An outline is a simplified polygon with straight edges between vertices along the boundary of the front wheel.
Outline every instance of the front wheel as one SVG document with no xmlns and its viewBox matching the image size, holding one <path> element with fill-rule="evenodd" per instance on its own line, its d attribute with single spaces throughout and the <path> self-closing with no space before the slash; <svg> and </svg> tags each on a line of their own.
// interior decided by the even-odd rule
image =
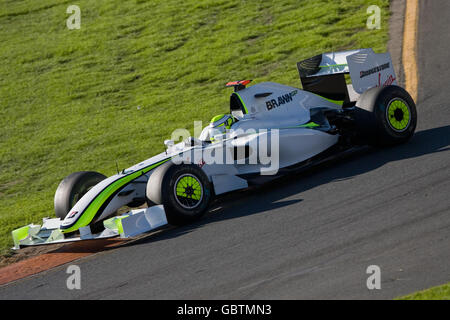
<svg viewBox="0 0 450 320">
<path fill-rule="evenodd" d="M 204 215 L 208 208 L 213 196 L 212 186 L 209 180 L 205 174 L 198 166 L 190 164 L 186 165 L 175 165 L 168 163 L 155 170 L 151 175 L 147 184 L 147 197 L 150 202 L 157 204 L 163 204 L 168 222 L 173 225 L 183 225 L 198 220 Z"/>
<path fill-rule="evenodd" d="M 74 172 L 61 181 L 55 193 L 54 202 L 55 215 L 63 221 L 71 208 L 94 186 L 105 179 L 107 177 L 97 172 L 90 171 Z"/>
<path fill-rule="evenodd" d="M 397 86 L 389 86 L 381 88 L 374 88 L 369 90 L 363 94 L 357 104 L 354 117 L 359 137 L 364 139 L 369 144 L 377 146 L 386 146 L 395 145 L 407 142 L 414 134 L 417 123 L 417 115 L 416 106 L 413 100 L 406 90 Z"/>
</svg>

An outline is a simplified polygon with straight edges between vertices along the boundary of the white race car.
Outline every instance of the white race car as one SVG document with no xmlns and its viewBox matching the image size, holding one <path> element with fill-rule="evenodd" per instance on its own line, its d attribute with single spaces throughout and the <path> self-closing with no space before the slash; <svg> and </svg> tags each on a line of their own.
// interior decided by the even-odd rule
<svg viewBox="0 0 450 320">
<path fill-rule="evenodd" d="M 198 138 L 189 138 L 177 144 L 170 140 L 166 141 L 166 151 L 108 178 L 96 172 L 77 172 L 70 175 L 61 182 L 55 194 L 55 213 L 58 218 L 45 220 L 43 227 L 31 225 L 12 231 L 16 246 L 67 241 L 77 232 L 81 232 L 81 238 L 92 238 L 97 231 L 102 236 L 120 235 L 128 236 L 154 229 L 167 223 L 178 225 L 188 223 L 200 218 L 207 210 L 214 197 L 224 193 L 245 188 L 327 160 L 362 145 L 389 146 L 406 142 L 413 136 L 417 121 L 415 102 L 406 91 L 397 85 L 395 73 L 389 53 L 375 54 L 371 48 L 351 51 L 321 54 L 297 64 L 304 90 L 271 82 L 261 83 L 247 87 L 249 80 L 231 82 L 226 85 L 235 87 L 230 99 L 230 113 L 214 117 Z M 116 216 L 117 210 L 123 206 L 140 207 L 146 202 L 150 208 L 132 211 L 122 216 Z"/>
</svg>

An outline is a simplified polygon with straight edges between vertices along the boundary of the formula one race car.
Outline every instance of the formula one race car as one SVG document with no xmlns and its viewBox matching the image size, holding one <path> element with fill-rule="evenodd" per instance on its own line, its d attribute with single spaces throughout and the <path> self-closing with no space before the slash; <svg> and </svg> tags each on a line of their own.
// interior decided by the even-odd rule
<svg viewBox="0 0 450 320">
<path fill-rule="evenodd" d="M 77 172 L 70 175 L 61 182 L 55 194 L 55 212 L 58 219 L 45 219 L 43 227 L 31 225 L 13 231 L 15 246 L 70 241 L 78 231 L 82 239 L 120 235 L 126 237 L 154 229 L 168 223 L 175 225 L 185 224 L 200 218 L 206 211 L 215 196 L 263 182 L 324 161 L 362 145 L 390 146 L 406 142 L 413 136 L 416 127 L 417 115 L 414 101 L 406 91 L 397 85 L 395 73 L 389 53 L 375 54 L 371 49 L 322 54 L 297 63 L 303 89 L 267 82 L 247 87 L 249 80 L 230 82 L 227 86 L 235 87 L 230 99 L 230 114 L 215 116 L 197 138 L 190 137 L 177 144 L 172 140 L 165 140 L 166 151 L 108 178 L 96 172 Z M 134 210 L 118 217 L 116 211 L 123 206 L 140 207 L 146 202 L 149 208 Z"/>
</svg>

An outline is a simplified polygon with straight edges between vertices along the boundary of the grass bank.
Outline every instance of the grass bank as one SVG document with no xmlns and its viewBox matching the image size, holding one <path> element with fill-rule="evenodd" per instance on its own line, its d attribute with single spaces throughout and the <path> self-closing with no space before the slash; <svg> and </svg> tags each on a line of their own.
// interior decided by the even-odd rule
<svg viewBox="0 0 450 320">
<path fill-rule="evenodd" d="M 450 300 L 450 284 L 440 286 L 436 287 L 426 290 L 418 292 L 402 297 L 398 298 L 398 300 Z"/>
</svg>

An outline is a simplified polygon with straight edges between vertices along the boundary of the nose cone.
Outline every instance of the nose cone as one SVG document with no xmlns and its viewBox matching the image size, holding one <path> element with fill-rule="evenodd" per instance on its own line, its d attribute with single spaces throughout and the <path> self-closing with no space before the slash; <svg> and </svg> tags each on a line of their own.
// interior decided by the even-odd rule
<svg viewBox="0 0 450 320">
<path fill-rule="evenodd" d="M 70 211 L 61 224 L 60 228 L 62 233 L 67 233 L 75 231 L 82 227 L 89 225 L 94 219 L 98 211 L 102 206 L 100 205 L 109 200 L 105 193 L 105 192 L 110 186 L 123 177 L 123 175 L 115 175 L 102 181 L 89 190 L 74 206 Z"/>
</svg>

